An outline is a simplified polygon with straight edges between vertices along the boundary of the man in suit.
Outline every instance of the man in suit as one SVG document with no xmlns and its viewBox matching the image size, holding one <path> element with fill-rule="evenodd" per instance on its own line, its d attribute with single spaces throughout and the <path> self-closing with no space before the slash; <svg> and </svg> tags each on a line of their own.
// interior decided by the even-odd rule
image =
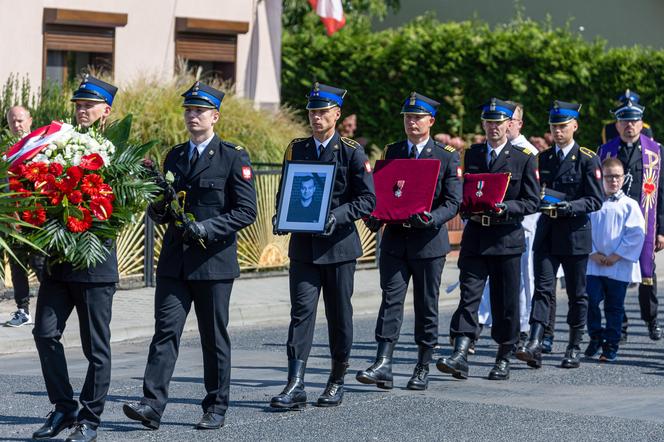
<svg viewBox="0 0 664 442">
<path fill-rule="evenodd" d="M 478 333 L 478 310 L 487 277 L 489 277 L 492 318 L 491 336 L 499 344 L 494 366 L 487 377 L 491 380 L 509 380 L 511 355 L 519 337 L 519 297 L 521 277 L 521 256 L 526 250 L 525 236 L 522 222 L 525 216 L 533 213 L 537 210 L 539 199 L 539 185 L 537 177 L 535 157 L 529 150 L 511 145 L 507 137 L 509 122 L 514 113 L 515 105 L 492 97 L 482 108 L 482 123 L 486 136 L 486 143 L 472 145 L 466 152 L 464 162 L 465 172 L 470 174 L 485 173 L 511 173 L 511 178 L 502 202 L 496 204 L 494 209 L 485 215 L 461 213 L 468 221 L 463 231 L 458 266 L 460 270 L 460 303 L 451 320 L 450 334 L 454 341 L 454 352 L 450 357 L 438 359 L 437 368 L 442 372 L 451 374 L 458 379 L 466 379 L 468 375 L 467 357 L 469 345 Z"/>
<path fill-rule="evenodd" d="M 33 439 L 47 439 L 55 437 L 65 428 L 76 426 L 66 441 L 95 441 L 110 382 L 111 364 L 110 329 L 113 296 L 118 278 L 117 260 L 114 243 L 108 241 L 109 255 L 105 261 L 93 267 L 77 271 L 70 263 L 56 263 L 47 261 L 38 294 L 35 321 L 33 332 L 49 399 L 56 407 L 49 415 L 44 425 L 33 434 Z M 87 75 L 70 100 L 75 103 L 77 124 L 84 130 L 96 124 L 102 127 L 109 116 L 117 88 L 93 77 Z M 82 408 L 77 412 L 77 403 L 73 398 L 73 389 L 70 383 L 66 360 L 61 340 L 68 317 L 75 308 L 79 317 L 81 343 L 84 355 L 88 361 L 88 370 L 79 398 Z"/>
<path fill-rule="evenodd" d="M 556 273 L 561 264 L 564 270 L 569 309 L 567 317 L 569 328 L 568 345 L 561 364 L 561 368 L 578 368 L 580 364 L 580 346 L 587 317 L 588 297 L 586 291 L 586 271 L 588 256 L 592 249 L 591 225 L 588 214 L 601 208 L 604 197 L 600 161 L 595 153 L 575 143 L 574 134 L 578 128 L 579 104 L 554 101 L 549 116 L 550 129 L 555 143 L 554 147 L 538 154 L 540 179 L 543 187 L 559 193 L 564 198 L 552 208 L 544 208 L 538 223 L 533 245 L 535 276 L 535 292 L 533 297 L 530 323 L 531 328 L 528 342 L 517 350 L 516 357 L 535 369 L 541 367 L 541 343 L 545 325 L 549 320 L 549 309 L 555 294 Z"/>
<path fill-rule="evenodd" d="M 289 274 L 290 295 L 292 307 L 287 346 L 288 366 L 288 382 L 281 394 L 272 398 L 271 407 L 279 409 L 298 409 L 306 406 L 306 394 L 303 380 L 307 361 L 312 345 L 317 305 L 321 290 L 324 298 L 332 363 L 331 371 L 324 393 L 318 398 L 317 405 L 323 407 L 339 406 L 343 398 L 344 379 L 348 365 L 353 335 L 352 310 L 351 300 L 356 259 L 363 254 L 355 221 L 370 214 L 375 207 L 375 196 L 370 164 L 361 146 L 354 140 L 340 136 L 335 129 L 341 110 L 346 90 L 316 83 L 309 94 L 307 108 L 313 137 L 293 140 L 287 148 L 284 158 L 284 165 L 291 160 L 336 162 L 337 166 L 332 192 L 330 210 L 322 234 L 294 233 L 290 237 L 289 252 L 290 263 Z M 277 235 L 276 222 L 276 215 L 273 221 Z"/>
<path fill-rule="evenodd" d="M 357 373 L 357 380 L 366 384 L 374 384 L 381 388 L 389 389 L 393 388 L 392 359 L 393 351 L 399 337 L 403 317 L 404 303 L 409 282 L 412 276 L 414 291 L 415 329 L 415 341 L 418 347 L 417 363 L 406 388 L 413 390 L 425 390 L 428 386 L 429 367 L 438 338 L 438 305 L 441 277 L 446 255 L 451 250 L 446 223 L 456 215 L 461 201 L 461 168 L 459 155 L 453 147 L 440 144 L 429 135 L 440 103 L 414 91 L 403 105 L 402 110 L 406 140 L 387 145 L 383 154 L 383 159 L 437 159 L 440 163 L 431 210 L 412 214 L 407 224 L 386 224 L 381 241 L 379 267 L 382 292 L 382 300 L 378 316 L 375 333 L 378 348 L 375 362 L 367 369 Z M 371 215 L 365 223 L 370 230 L 377 232 L 383 223 Z"/>
<path fill-rule="evenodd" d="M 648 327 L 650 340 L 661 340 L 662 332 L 658 322 L 657 276 L 655 270 L 654 255 L 664 248 L 664 176 L 661 172 L 662 150 L 660 145 L 652 139 L 652 134 L 645 134 L 645 124 L 642 119 L 645 107 L 638 103 L 638 95 L 631 93 L 632 97 L 624 101 L 613 111 L 617 121 L 615 125 L 618 135 L 601 146 L 598 151 L 601 161 L 610 156 L 616 157 L 622 162 L 625 172 L 625 183 L 623 187 L 625 194 L 637 201 L 647 222 L 646 231 L 646 238 L 640 259 L 642 277 L 642 281 L 639 285 L 638 295 L 641 317 Z M 625 313 L 623 320 L 622 336 L 626 340 L 627 335 L 627 317 Z"/>
<path fill-rule="evenodd" d="M 193 215 L 194 221 L 181 222 L 169 208 L 173 192 L 167 191 L 164 198 L 149 207 L 149 215 L 157 224 L 168 224 L 157 266 L 155 300 L 155 333 L 150 346 L 143 384 L 143 398 L 137 403 L 127 403 L 122 407 L 126 416 L 152 429 L 158 428 L 168 400 L 168 388 L 176 363 L 180 338 L 188 314 L 193 302 L 196 313 L 203 352 L 204 385 L 207 393 L 201 404 L 203 416 L 196 425 L 197 430 L 218 429 L 224 425 L 229 396 L 231 363 L 230 358 L 231 347 L 227 327 L 229 319 L 229 302 L 234 279 L 240 275 L 237 257 L 237 232 L 255 221 L 256 215 L 256 196 L 249 156 L 243 148 L 222 140 L 214 132 L 214 126 L 220 118 L 219 110 L 224 93 L 198 81 L 184 93 L 184 120 L 190 136 L 189 141 L 176 146 L 167 154 L 163 170 L 174 175 L 173 191 L 186 193 L 184 211 Z"/>
</svg>

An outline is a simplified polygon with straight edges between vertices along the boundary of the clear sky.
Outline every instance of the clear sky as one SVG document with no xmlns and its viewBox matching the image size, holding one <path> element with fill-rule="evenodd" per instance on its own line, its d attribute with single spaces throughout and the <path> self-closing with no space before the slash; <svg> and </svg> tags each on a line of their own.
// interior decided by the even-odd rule
<svg viewBox="0 0 664 442">
<path fill-rule="evenodd" d="M 610 46 L 629 46 L 640 44 L 658 49 L 664 49 L 664 0 L 520 0 L 519 2 L 525 9 L 526 16 L 538 21 L 544 20 L 548 14 L 555 26 L 563 26 L 571 20 L 571 29 L 580 32 L 587 40 L 592 40 L 598 36 L 608 41 Z M 396 15 L 392 15 L 374 25 L 377 30 L 397 26 L 431 10 L 440 21 L 461 21 L 476 17 L 491 24 L 509 22 L 515 15 L 515 0 L 401 0 L 401 9 Z"/>
</svg>

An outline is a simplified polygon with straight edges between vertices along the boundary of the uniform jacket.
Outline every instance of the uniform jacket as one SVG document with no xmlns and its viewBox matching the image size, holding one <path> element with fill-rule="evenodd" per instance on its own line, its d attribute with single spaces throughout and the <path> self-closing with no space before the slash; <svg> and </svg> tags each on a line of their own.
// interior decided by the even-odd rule
<svg viewBox="0 0 664 442">
<path fill-rule="evenodd" d="M 284 166 L 286 160 L 336 162 L 337 166 L 331 201 L 330 212 L 336 217 L 336 228 L 331 236 L 325 237 L 308 233 L 293 233 L 290 238 L 289 251 L 289 258 L 301 262 L 319 264 L 332 264 L 356 259 L 362 255 L 362 249 L 355 221 L 370 214 L 374 209 L 376 199 L 370 165 L 361 145 L 350 139 L 341 137 L 336 132 L 322 153 L 320 159 L 317 158 L 316 147 L 313 137 L 293 140 L 287 149 L 284 159 Z"/>
<path fill-rule="evenodd" d="M 104 244 L 110 251 L 108 258 L 95 266 L 80 270 L 74 270 L 72 264 L 68 263 L 62 263 L 54 264 L 47 259 L 44 271 L 44 277 L 53 281 L 87 283 L 117 283 L 119 280 L 117 258 L 114 241 L 108 240 Z"/>
<path fill-rule="evenodd" d="M 616 157 L 624 164 L 625 174 L 631 174 L 633 179 L 630 187 L 626 181 L 622 190 L 629 196 L 640 204 L 643 185 L 643 164 L 642 153 L 640 145 L 634 147 L 635 150 L 631 156 L 628 154 L 626 144 L 622 141 Z M 664 235 L 664 168 L 660 163 L 660 169 L 657 199 L 657 209 L 656 232 L 659 235 Z M 660 162 L 664 157 L 664 153 L 660 147 Z"/>
<path fill-rule="evenodd" d="M 460 177 L 460 157 L 454 148 L 440 144 L 429 138 L 428 143 L 424 146 L 418 159 L 438 159 L 441 163 L 432 204 L 431 211 L 433 218 L 433 227 L 428 229 L 407 228 L 397 224 L 388 224 L 384 230 L 380 245 L 381 253 L 386 253 L 394 256 L 412 259 L 418 259 L 438 257 L 446 255 L 451 250 L 446 223 L 457 214 L 461 200 L 462 187 Z M 407 140 L 387 145 L 383 155 L 384 159 L 404 159 L 409 157 L 408 144 Z"/>
<path fill-rule="evenodd" d="M 588 214 L 601 208 L 604 198 L 604 194 L 601 179 L 601 167 L 599 157 L 593 152 L 576 144 L 572 148 L 559 166 L 554 147 L 538 154 L 540 179 L 542 186 L 567 194 L 565 200 L 571 203 L 572 212 L 570 216 L 551 218 L 546 215 L 541 216 L 538 223 L 533 246 L 535 252 L 546 253 L 557 255 L 579 255 L 590 254 L 592 247 L 591 223 Z"/>
<path fill-rule="evenodd" d="M 215 135 L 195 164 L 193 170 L 189 171 L 189 142 L 175 146 L 167 155 L 164 164 L 164 173 L 171 172 L 176 177 L 173 186 L 176 192 L 186 191 L 185 211 L 194 215 L 195 220 L 203 224 L 208 234 L 204 249 L 198 244 L 188 245 L 183 242 L 182 229 L 176 226 L 170 214 L 160 214 L 150 209 L 150 216 L 158 223 L 169 223 L 165 233 L 156 273 L 158 277 L 171 277 L 189 280 L 217 280 L 232 279 L 239 276 L 236 232 L 254 222 L 256 217 L 256 198 L 253 173 L 247 152 L 242 148 L 220 139 Z"/>
<path fill-rule="evenodd" d="M 514 146 L 508 141 L 501 151 L 491 169 L 488 168 L 487 161 L 488 144 L 473 144 L 464 154 L 465 173 L 492 173 L 511 172 L 511 178 L 503 201 L 507 207 L 503 216 L 518 222 L 510 224 L 502 224 L 483 226 L 479 223 L 471 220 L 467 222 L 462 235 L 460 255 L 504 255 L 519 254 L 525 251 L 525 241 L 524 230 L 521 223 L 524 216 L 537 212 L 539 204 L 539 196 L 540 188 L 536 172 L 536 157 L 526 149 Z"/>
</svg>

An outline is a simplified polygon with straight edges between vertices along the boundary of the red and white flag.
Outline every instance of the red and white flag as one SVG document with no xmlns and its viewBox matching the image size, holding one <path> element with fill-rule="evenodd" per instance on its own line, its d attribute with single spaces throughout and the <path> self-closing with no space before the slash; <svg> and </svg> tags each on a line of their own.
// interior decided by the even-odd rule
<svg viewBox="0 0 664 442">
<path fill-rule="evenodd" d="M 311 6 L 320 17 L 326 29 L 328 35 L 330 36 L 334 33 L 339 30 L 345 25 L 346 21 L 343 10 L 342 4 L 342 0 L 308 0 Z"/>
<path fill-rule="evenodd" d="M 32 158 L 44 149 L 50 144 L 68 132 L 74 130 L 72 125 L 56 121 L 54 121 L 50 124 L 36 129 L 24 137 L 18 142 L 9 148 L 4 158 L 11 164 L 20 163 L 28 160 Z"/>
</svg>

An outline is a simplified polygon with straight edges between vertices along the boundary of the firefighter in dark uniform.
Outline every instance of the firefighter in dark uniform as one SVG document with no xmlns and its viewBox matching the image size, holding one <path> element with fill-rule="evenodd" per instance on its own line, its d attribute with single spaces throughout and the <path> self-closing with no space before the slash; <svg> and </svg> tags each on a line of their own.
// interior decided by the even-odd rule
<svg viewBox="0 0 664 442">
<path fill-rule="evenodd" d="M 604 125 L 602 129 L 601 138 L 601 144 L 605 144 L 619 136 L 619 132 L 616 126 L 616 121 L 614 120 Z M 624 94 L 620 95 L 617 100 L 619 106 L 626 105 L 628 101 L 634 104 L 639 104 L 640 98 L 639 94 L 629 89 L 627 89 Z M 641 133 L 650 138 L 654 139 L 654 135 L 651 126 L 644 122 L 642 124 Z"/>
<path fill-rule="evenodd" d="M 479 332 L 478 311 L 487 278 L 489 278 L 493 324 L 491 330 L 492 338 L 499 344 L 495 363 L 488 376 L 490 380 L 509 380 L 510 359 L 514 345 L 518 342 L 520 326 L 519 311 L 519 298 L 521 275 L 521 254 L 526 251 L 525 236 L 522 221 L 524 217 L 537 211 L 539 200 L 539 185 L 537 177 L 535 156 L 527 149 L 511 145 L 507 138 L 508 121 L 512 118 L 515 108 L 514 104 L 493 98 L 482 107 L 482 123 L 487 139 L 486 143 L 472 145 L 465 153 L 464 168 L 466 173 L 510 173 L 511 177 L 503 202 L 495 204 L 497 211 L 482 216 L 461 213 L 468 220 L 462 235 L 458 265 L 460 272 L 460 303 L 451 320 L 450 333 L 454 343 L 454 352 L 451 357 L 438 359 L 437 367 L 440 371 L 451 374 L 458 379 L 466 379 L 468 375 L 467 353 L 471 342 Z"/>
<path fill-rule="evenodd" d="M 617 131 L 615 137 L 620 137 L 617 157 L 623 164 L 625 171 L 625 183 L 622 191 L 642 205 L 643 178 L 644 174 L 641 140 L 640 134 L 652 139 L 652 132 L 642 120 L 644 107 L 639 104 L 639 96 L 635 93 L 627 90 L 624 96 L 629 98 L 622 101 L 620 106 L 614 112 L 617 120 L 614 127 Z M 659 340 L 662 336 L 662 331 L 658 323 L 657 274 L 653 271 L 651 280 L 639 285 L 638 295 L 641 317 L 648 327 L 650 340 Z M 660 146 L 659 153 L 660 162 L 657 166 L 659 171 L 659 179 L 657 186 L 656 217 L 654 221 L 656 237 L 655 252 L 661 251 L 664 246 L 664 175 L 661 171 L 662 150 Z M 623 318 L 622 339 L 626 341 L 628 322 L 626 313 Z M 613 140 L 608 138 L 607 143 Z"/>
<path fill-rule="evenodd" d="M 44 425 L 33 434 L 33 439 L 47 439 L 55 437 L 65 428 L 77 425 L 66 441 L 88 441 L 96 439 L 96 430 L 100 423 L 100 417 L 103 411 L 111 377 L 110 325 L 112 309 L 112 302 L 118 280 L 118 271 L 115 245 L 110 241 L 105 244 L 110 251 L 107 259 L 93 267 L 77 271 L 69 263 L 55 263 L 47 258 L 38 295 L 35 322 L 33 332 L 49 399 L 56 407 L 49 415 Z M 74 94 L 72 100 L 76 107 L 76 121 L 85 130 L 97 122 L 102 127 L 109 116 L 117 88 L 93 77 L 87 75 Z M 79 318 L 81 345 L 89 366 L 79 398 L 82 407 L 77 412 L 77 403 L 73 398 L 73 389 L 70 382 L 65 355 L 61 340 L 67 320 L 75 308 Z"/>
<path fill-rule="evenodd" d="M 532 300 L 531 327 L 528 343 L 517 350 L 516 357 L 535 369 L 541 367 L 541 342 L 545 325 L 549 319 L 549 309 L 555 294 L 555 278 L 560 264 L 564 270 L 569 309 L 567 321 L 570 328 L 568 345 L 560 367 L 567 368 L 578 368 L 580 364 L 580 347 L 587 316 L 588 297 L 585 290 L 587 260 L 592 248 L 591 225 L 588 214 L 600 209 L 604 198 L 599 157 L 592 151 L 574 142 L 574 134 L 578 128 L 579 104 L 554 101 L 549 116 L 549 123 L 555 146 L 538 154 L 540 179 L 542 187 L 564 194 L 564 198 L 551 209 L 545 208 L 538 222 L 534 243 L 535 292 Z"/>
<path fill-rule="evenodd" d="M 336 406 L 342 403 L 344 378 L 348 365 L 353 336 L 352 310 L 351 299 L 353 288 L 356 259 L 362 255 L 362 249 L 355 221 L 370 214 L 375 206 L 375 196 L 370 164 L 361 146 L 354 140 L 340 136 L 335 130 L 346 90 L 316 83 L 308 96 L 307 110 L 313 137 L 293 140 L 285 152 L 284 161 L 295 160 L 336 162 L 337 166 L 331 199 L 330 211 L 322 234 L 292 233 L 289 246 L 289 280 L 291 304 L 291 317 L 287 345 L 288 367 L 288 382 L 282 393 L 272 398 L 270 406 L 280 409 L 298 409 L 306 406 L 306 394 L 303 380 L 307 361 L 312 345 L 318 299 L 322 288 L 327 320 L 331 360 L 331 372 L 324 393 L 318 398 L 317 405 L 324 407 Z M 276 234 L 283 233 L 276 230 L 276 215 L 273 221 Z"/>
<path fill-rule="evenodd" d="M 418 346 L 418 359 L 412 376 L 407 385 L 407 389 L 422 390 L 427 389 L 429 368 L 438 337 L 438 305 L 441 277 L 446 255 L 451 250 L 446 223 L 456 215 L 461 201 L 460 157 L 454 148 L 440 144 L 431 138 L 430 131 L 435 119 L 439 103 L 414 91 L 405 102 L 401 110 L 407 139 L 386 146 L 383 155 L 383 159 L 436 159 L 441 162 L 433 201 L 430 212 L 412 214 L 409 221 L 405 225 L 390 224 L 385 227 L 381 241 L 379 267 L 382 292 L 382 300 L 376 325 L 375 336 L 378 346 L 376 360 L 368 369 L 358 372 L 356 377 L 358 381 L 367 384 L 375 384 L 380 388 L 389 389 L 393 388 L 392 361 L 393 350 L 399 338 L 404 310 L 404 303 L 409 282 L 412 276 L 414 291 L 415 326 L 415 341 Z M 370 231 L 379 231 L 382 222 L 371 215 L 365 222 Z"/>
<path fill-rule="evenodd" d="M 172 189 L 167 188 L 163 198 L 149 207 L 149 215 L 157 224 L 167 224 L 156 272 L 155 311 L 155 333 L 150 346 L 143 384 L 143 398 L 137 403 L 128 403 L 123 406 L 124 413 L 131 419 L 139 421 L 148 428 L 158 429 L 168 398 L 168 388 L 176 362 L 180 338 L 188 314 L 193 302 L 196 313 L 203 355 L 204 385 L 207 393 L 201 404 L 204 415 L 196 425 L 197 429 L 217 429 L 223 426 L 229 402 L 231 344 L 227 328 L 229 317 L 229 303 L 234 279 L 240 275 L 237 257 L 237 232 L 253 223 L 256 217 L 256 196 L 249 156 L 243 148 L 220 139 L 214 132 L 214 125 L 219 119 L 219 110 L 224 93 L 197 81 L 184 95 L 184 120 L 191 139 L 173 148 L 167 155 L 164 164 L 164 171 L 175 176 Z M 193 215 L 194 221 L 179 222 L 169 205 L 176 191 L 185 202 L 184 211 Z"/>
</svg>

